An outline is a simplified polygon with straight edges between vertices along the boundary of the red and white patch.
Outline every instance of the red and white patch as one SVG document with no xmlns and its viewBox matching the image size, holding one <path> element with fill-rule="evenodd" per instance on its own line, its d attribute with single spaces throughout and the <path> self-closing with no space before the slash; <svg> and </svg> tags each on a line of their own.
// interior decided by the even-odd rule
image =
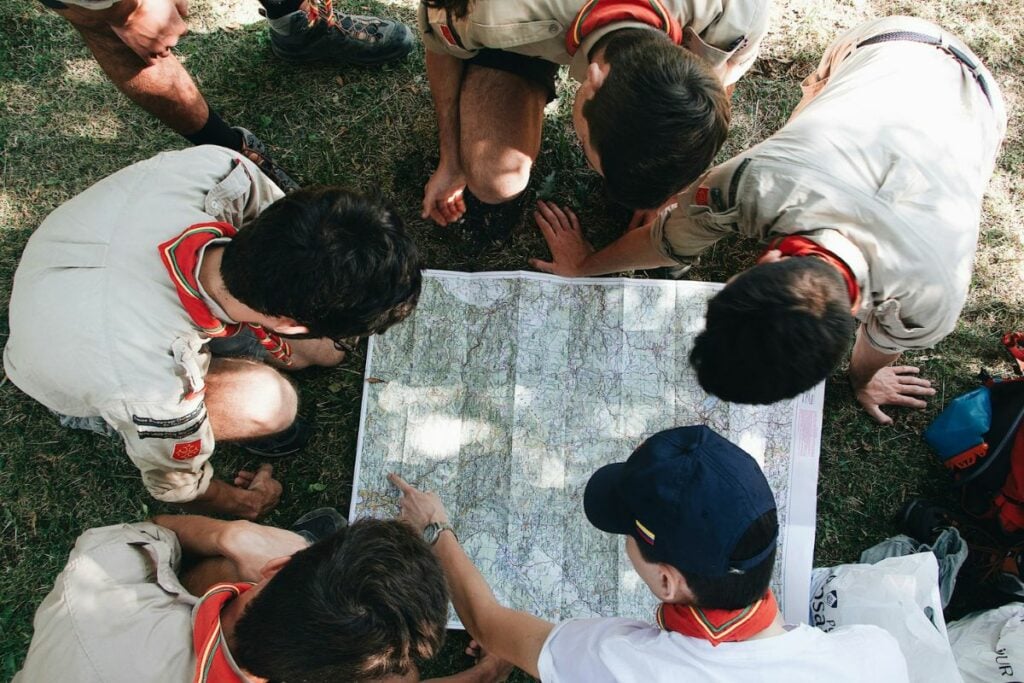
<svg viewBox="0 0 1024 683">
<path fill-rule="evenodd" d="M 694 205 L 708 206 L 710 198 L 710 191 L 708 187 L 701 186 L 697 190 L 694 196 Z"/>
<path fill-rule="evenodd" d="M 177 443 L 173 449 L 172 458 L 179 461 L 188 460 L 199 455 L 202 449 L 202 440 L 198 439 L 192 441 Z"/>
</svg>

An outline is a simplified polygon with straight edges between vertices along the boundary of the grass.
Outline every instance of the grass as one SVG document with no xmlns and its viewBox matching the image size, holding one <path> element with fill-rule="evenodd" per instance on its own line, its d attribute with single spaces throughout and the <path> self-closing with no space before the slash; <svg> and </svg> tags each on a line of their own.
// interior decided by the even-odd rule
<svg viewBox="0 0 1024 683">
<path fill-rule="evenodd" d="M 734 100 L 735 124 L 722 160 L 778 130 L 800 96 L 799 83 L 838 32 L 868 18 L 903 12 L 931 19 L 964 37 L 991 68 L 1004 92 L 1011 115 L 1009 132 L 986 200 L 973 286 L 957 331 L 935 349 L 908 355 L 941 390 L 926 412 L 895 411 L 896 425 L 879 429 L 856 407 L 841 371 L 829 379 L 819 489 L 816 564 L 855 561 L 861 549 L 897 531 L 891 517 L 904 499 L 917 495 L 953 502 L 946 478 L 918 436 L 947 399 L 971 387 L 980 367 L 1008 373 L 997 347 L 998 336 L 1007 329 L 1024 329 L 1024 141 L 1017 111 L 1024 85 L 1024 4 L 981 0 L 849 0 L 827 4 L 815 0 L 780 0 L 760 60 L 738 86 Z M 287 66 L 272 58 L 254 0 L 194 0 L 192 30 L 178 50 L 213 106 L 230 122 L 252 128 L 302 181 L 380 189 L 400 207 L 422 246 L 430 267 L 461 270 L 521 269 L 529 256 L 546 254 L 534 227 L 525 224 L 505 249 L 478 255 L 456 235 L 418 219 L 422 187 L 437 160 L 434 119 L 420 51 L 403 63 L 379 69 Z M 69 25 L 30 0 L 0 2 L 0 301 L 6 301 L 19 255 L 32 230 L 52 209 L 104 176 L 131 163 L 186 143 L 136 108 L 109 85 Z M 79 533 L 88 527 L 141 519 L 160 508 L 147 497 L 120 446 L 100 438 L 61 430 L 47 411 L 6 382 L 0 391 L 0 681 L 9 678 L 19 667 L 31 636 L 31 619 Z M 277 469 L 286 493 L 269 522 L 283 525 L 314 505 L 348 506 L 361 390 L 361 358 L 340 369 L 306 372 L 300 378 L 303 402 L 318 412 L 317 434 L 309 452 Z M 628 214 L 604 199 L 599 179 L 587 170 L 569 123 L 565 97 L 549 111 L 532 189 L 574 206 L 595 243 L 607 243 L 622 229 Z M 758 248 L 751 242 L 731 238 L 711 249 L 691 277 L 720 281 L 751 262 Z M 414 0 L 337 3 L 350 11 L 394 15 L 412 24 Z M 465 667 L 458 634 L 427 673 L 438 675 Z M 222 474 L 249 462 L 241 450 L 219 447 L 215 465 Z M 955 613 L 990 604 L 995 597 L 971 590 L 956 599 Z M 6 315 L 2 315 L 0 333 L 6 339 Z"/>
</svg>

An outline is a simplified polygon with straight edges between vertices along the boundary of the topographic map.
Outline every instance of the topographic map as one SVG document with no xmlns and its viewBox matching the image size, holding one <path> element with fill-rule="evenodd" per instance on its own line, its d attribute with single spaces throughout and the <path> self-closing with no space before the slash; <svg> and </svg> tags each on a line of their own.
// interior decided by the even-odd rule
<svg viewBox="0 0 1024 683">
<path fill-rule="evenodd" d="M 534 273 L 462 273 L 426 271 L 419 306 L 408 320 L 369 340 L 351 516 L 391 517 L 398 511 L 398 496 L 384 476 L 394 470 L 413 484 L 441 494 L 463 545 L 502 603 L 555 622 L 577 617 L 620 616 L 651 621 L 656 600 L 632 569 L 619 537 L 592 529 L 582 511 L 582 491 L 590 475 L 603 464 L 625 460 L 646 436 L 677 425 L 706 424 L 749 451 L 763 466 L 779 505 L 780 547 L 772 586 L 790 624 L 806 620 L 813 541 L 823 385 L 793 400 L 766 406 L 740 406 L 704 394 L 687 360 L 693 341 L 702 327 L 707 301 L 722 285 L 697 282 L 627 279 L 566 279 Z"/>
</svg>

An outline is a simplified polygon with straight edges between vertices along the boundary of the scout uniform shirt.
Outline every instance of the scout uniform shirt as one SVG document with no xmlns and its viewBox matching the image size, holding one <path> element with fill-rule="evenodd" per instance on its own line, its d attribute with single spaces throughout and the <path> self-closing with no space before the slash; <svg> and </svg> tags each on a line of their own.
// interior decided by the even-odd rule
<svg viewBox="0 0 1024 683">
<path fill-rule="evenodd" d="M 428 8 L 421 0 L 418 17 L 423 42 L 427 49 L 465 59 L 471 58 L 482 48 L 499 49 L 542 59 L 559 64 L 571 64 L 570 74 L 579 81 L 584 81 L 590 51 L 600 38 L 613 30 L 632 27 L 651 27 L 651 23 L 637 19 L 618 21 L 585 31 L 586 20 L 595 10 L 619 12 L 639 18 L 671 15 L 682 29 L 677 42 L 708 62 L 727 86 L 739 79 L 753 63 L 769 20 L 770 0 L 474 0 L 466 17 L 456 18 L 446 10 Z"/>
<path fill-rule="evenodd" d="M 817 70 L 803 82 L 805 95 L 787 125 L 767 140 L 711 171 L 678 196 L 678 207 L 661 215 L 651 226 L 653 244 L 679 263 L 692 262 L 701 251 L 732 231 L 758 238 L 801 234 L 832 252 L 850 268 L 860 289 L 860 307 L 856 314 L 872 346 L 887 354 L 933 346 L 953 330 L 966 297 L 978 235 L 982 197 L 1005 131 L 1006 116 L 996 82 L 964 44 L 938 27 L 919 19 L 892 17 L 863 24 L 838 39 L 825 54 Z M 945 48 L 904 39 L 862 43 L 902 31 L 940 39 Z M 976 66 L 976 74 L 954 55 L 955 51 Z"/>
<path fill-rule="evenodd" d="M 98 416 L 119 432 L 151 495 L 168 503 L 189 501 L 205 492 L 214 473 L 208 461 L 215 443 L 202 396 L 211 356 L 204 346 L 208 340 L 184 309 L 157 247 L 194 224 L 220 220 L 239 228 L 284 194 L 250 162 L 224 147 L 204 146 L 177 152 L 164 153 L 115 173 L 53 211 L 29 239 L 14 279 L 10 310 L 10 336 L 4 352 L 4 368 L 13 383 L 54 412 L 75 417 Z"/>
<path fill-rule="evenodd" d="M 23 669 L 14 678 L 12 683 L 125 683 L 215 681 L 237 683 L 250 680 L 236 664 L 221 638 L 217 644 L 217 660 L 199 668 L 200 655 L 209 658 L 211 647 L 201 648 L 195 645 L 212 638 L 216 633 L 208 633 L 211 610 L 219 626 L 219 588 L 198 599 L 181 584 L 177 575 L 181 562 L 181 547 L 174 532 L 149 522 L 92 528 L 80 536 L 54 586 L 37 610 L 33 621 L 34 633 Z"/>
</svg>

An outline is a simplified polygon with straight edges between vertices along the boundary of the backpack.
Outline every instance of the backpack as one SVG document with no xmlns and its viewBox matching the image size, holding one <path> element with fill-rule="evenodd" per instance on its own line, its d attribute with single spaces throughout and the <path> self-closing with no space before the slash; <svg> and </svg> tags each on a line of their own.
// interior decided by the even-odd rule
<svg viewBox="0 0 1024 683">
<path fill-rule="evenodd" d="M 925 430 L 924 438 L 946 468 L 951 471 L 955 486 L 961 490 L 963 507 L 971 516 L 992 521 L 1005 536 L 1024 539 L 1024 376 L 1008 379 L 995 379 L 983 371 L 981 376 L 982 386 L 954 399 Z M 1003 344 L 1016 363 L 1017 375 L 1024 374 L 1024 333 L 1016 332 L 1003 336 Z"/>
</svg>

